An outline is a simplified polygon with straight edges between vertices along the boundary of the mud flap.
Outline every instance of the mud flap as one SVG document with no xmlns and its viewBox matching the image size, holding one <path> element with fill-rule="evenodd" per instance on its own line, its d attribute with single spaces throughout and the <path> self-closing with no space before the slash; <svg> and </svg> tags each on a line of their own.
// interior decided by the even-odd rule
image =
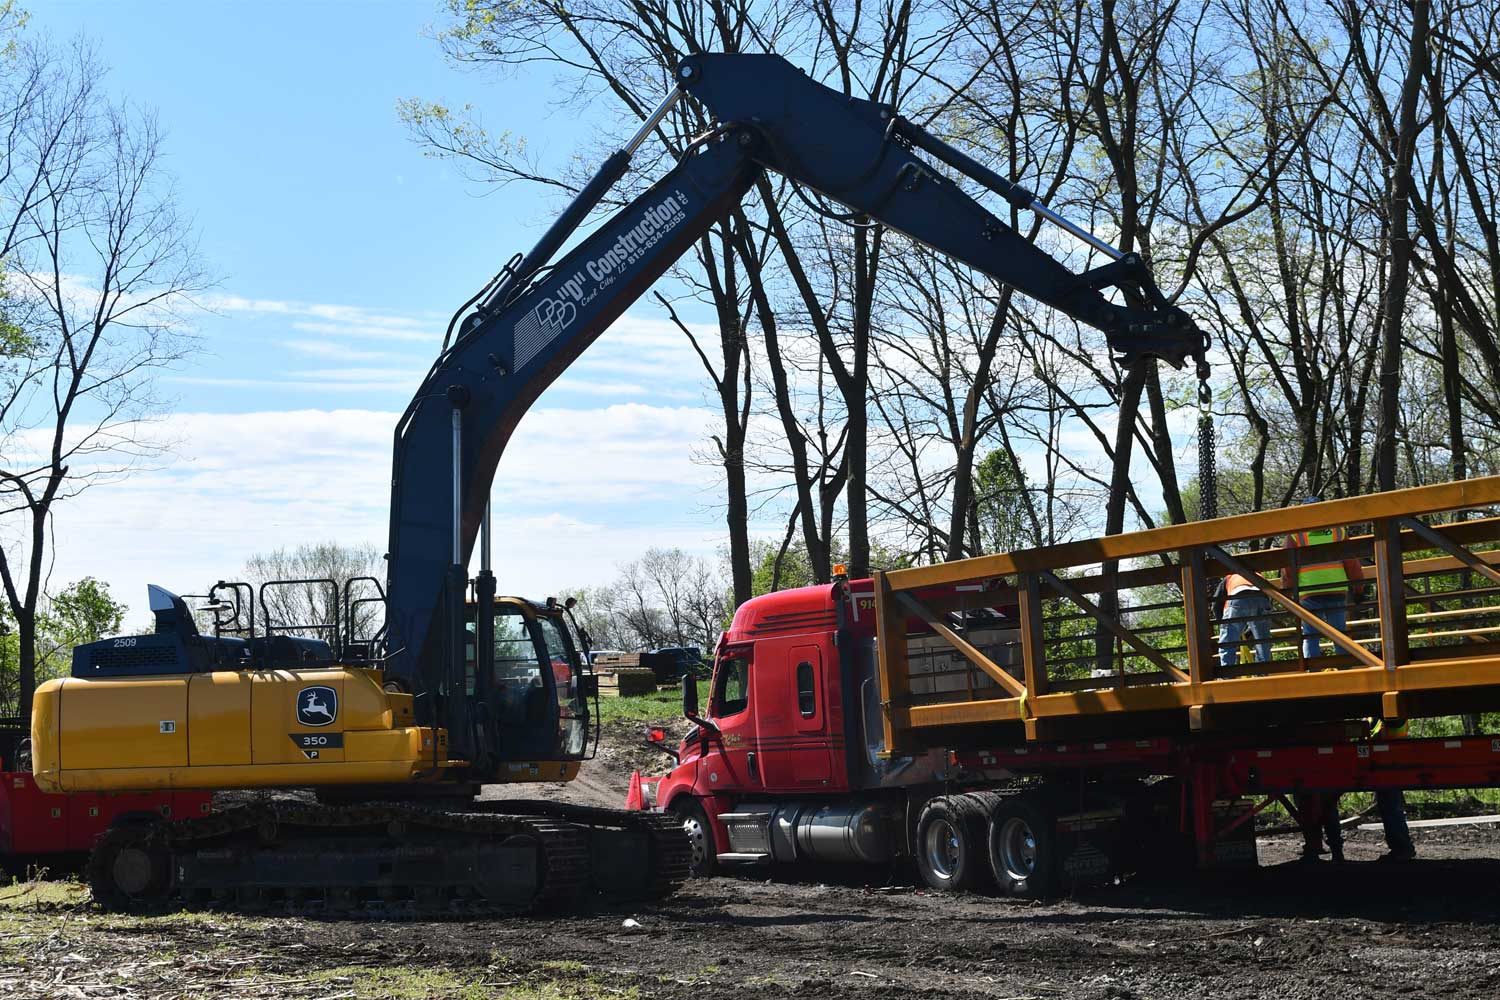
<svg viewBox="0 0 1500 1000">
<path fill-rule="evenodd" d="M 1124 871 L 1125 860 L 1123 811 L 1119 809 L 1101 809 L 1084 812 L 1058 815 L 1056 823 L 1060 879 L 1082 883 L 1105 883 Z"/>
<path fill-rule="evenodd" d="M 1247 815 L 1252 811 L 1253 804 L 1247 797 L 1214 801 L 1212 808 L 1214 829 L 1223 831 L 1232 823 L 1238 823 L 1233 830 L 1214 838 L 1211 867 L 1216 870 L 1229 870 L 1256 867 L 1258 863 L 1254 818 Z"/>
</svg>

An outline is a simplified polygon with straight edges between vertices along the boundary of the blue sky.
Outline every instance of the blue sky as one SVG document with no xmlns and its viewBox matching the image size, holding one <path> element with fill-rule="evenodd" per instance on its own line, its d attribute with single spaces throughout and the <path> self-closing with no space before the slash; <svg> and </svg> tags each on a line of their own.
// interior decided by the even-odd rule
<svg viewBox="0 0 1500 1000">
<path fill-rule="evenodd" d="M 450 166 L 422 155 L 396 117 L 397 99 L 418 97 L 477 106 L 490 124 L 512 129 L 556 163 L 588 144 L 589 117 L 555 112 L 547 73 L 509 79 L 451 67 L 423 29 L 442 16 L 435 2 L 176 3 L 124 0 L 47 0 L 30 4 L 32 29 L 64 38 L 85 32 L 111 70 L 107 90 L 158 111 L 182 208 L 194 218 L 208 267 L 220 278 L 197 322 L 203 349 L 190 366 L 161 383 L 175 410 L 159 431 L 174 447 L 157 468 L 85 495 L 59 511 L 54 588 L 88 573 L 109 580 L 119 596 L 138 606 L 147 581 L 186 591 L 235 573 L 248 555 L 279 546 L 326 539 L 384 544 L 391 427 L 436 351 L 449 314 L 516 250 L 526 248 L 560 206 L 554 198 L 521 186 L 482 192 Z M 610 578 L 617 563 L 656 543 L 713 554 L 722 533 L 715 474 L 700 459 L 711 419 L 696 358 L 653 300 L 645 298 L 539 403 L 514 442 L 497 478 L 497 566 L 502 588 L 536 593 Z"/>
</svg>

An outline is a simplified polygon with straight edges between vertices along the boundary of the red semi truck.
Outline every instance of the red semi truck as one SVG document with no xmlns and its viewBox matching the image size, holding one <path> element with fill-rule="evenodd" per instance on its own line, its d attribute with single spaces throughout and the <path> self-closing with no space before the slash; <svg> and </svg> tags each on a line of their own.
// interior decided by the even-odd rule
<svg viewBox="0 0 1500 1000">
<path fill-rule="evenodd" d="M 734 864 L 914 862 L 926 884 L 943 890 L 996 885 L 1008 895 L 1038 898 L 1070 883 L 1165 867 L 1255 865 L 1255 814 L 1274 802 L 1296 811 L 1298 792 L 1500 786 L 1500 736 L 1392 740 L 1379 737 L 1381 721 L 1500 709 L 1500 549 L 1500 518 L 1429 527 L 1418 516 L 1493 511 L 1500 489 L 1498 478 L 1315 505 L 890 573 L 770 594 L 742 604 L 717 647 L 709 703 L 700 715 L 695 684 L 684 683 L 684 712 L 693 728 L 674 751 L 659 730 L 652 740 L 678 760 L 667 776 L 641 778 L 631 804 L 678 814 L 693 839 L 697 872 Z M 1371 562 L 1372 593 L 1356 596 L 1345 628 L 1335 628 L 1266 578 L 1286 556 L 1277 550 L 1231 555 L 1230 543 L 1333 524 L 1356 527 L 1350 538 L 1305 556 L 1319 562 L 1349 556 Z M 1272 662 L 1222 665 L 1206 609 L 1213 579 L 1231 571 L 1252 573 L 1274 599 Z M 1303 622 L 1324 640 L 1319 657 L 1302 657 Z M 1111 557 L 1125 565 L 1106 577 L 1098 565 Z"/>
</svg>

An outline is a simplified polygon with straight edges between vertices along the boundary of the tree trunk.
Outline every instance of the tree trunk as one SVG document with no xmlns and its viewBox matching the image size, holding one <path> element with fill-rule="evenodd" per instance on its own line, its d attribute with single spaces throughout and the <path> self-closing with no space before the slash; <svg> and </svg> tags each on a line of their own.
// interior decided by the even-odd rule
<svg viewBox="0 0 1500 1000">
<path fill-rule="evenodd" d="M 1395 160 L 1389 189 L 1390 249 L 1390 273 L 1383 309 L 1379 433 L 1377 449 L 1377 481 L 1380 491 L 1394 490 L 1397 485 L 1397 445 L 1402 354 L 1402 325 L 1413 258 L 1413 247 L 1409 223 L 1413 168 L 1417 133 L 1417 106 L 1422 87 L 1428 53 L 1430 4 L 1425 0 L 1412 3 L 1412 25 L 1407 71 L 1401 90 L 1399 120 L 1395 137 Z"/>
<path fill-rule="evenodd" d="M 1148 368 L 1155 362 L 1140 361 L 1129 369 L 1122 384 L 1114 450 L 1110 493 L 1107 501 L 1105 535 L 1119 534 L 1123 531 L 1125 510 L 1130 486 L 1130 466 L 1135 425 L 1138 415 L 1141 393 L 1146 380 Z M 1115 618 L 1118 614 L 1118 595 L 1112 584 L 1112 578 L 1118 569 L 1118 560 L 1108 560 L 1101 565 L 1102 585 L 1098 605 L 1104 617 Z M 1100 623 L 1095 632 L 1095 671 L 1112 670 L 1112 651 L 1113 635 Z"/>
</svg>

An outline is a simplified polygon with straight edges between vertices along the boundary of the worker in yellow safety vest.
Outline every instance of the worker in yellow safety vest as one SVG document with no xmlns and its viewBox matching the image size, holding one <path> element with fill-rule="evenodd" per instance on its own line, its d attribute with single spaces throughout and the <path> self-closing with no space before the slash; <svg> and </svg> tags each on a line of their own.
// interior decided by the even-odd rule
<svg viewBox="0 0 1500 1000">
<path fill-rule="evenodd" d="M 1286 568 L 1281 575 L 1280 586 L 1283 591 L 1292 591 L 1294 584 L 1302 607 L 1341 632 L 1346 629 L 1350 584 L 1365 580 L 1364 572 L 1358 560 L 1353 558 L 1319 560 L 1316 549 L 1305 555 L 1294 550 L 1308 550 L 1315 546 L 1344 541 L 1348 531 L 1340 525 L 1287 534 L 1283 547 L 1287 553 Z M 1303 623 L 1303 657 L 1311 659 L 1321 655 L 1321 634 L 1311 626 Z M 1306 504 L 1321 502 L 1321 497 L 1311 496 L 1302 502 Z"/>
<path fill-rule="evenodd" d="M 1380 860 L 1390 862 L 1403 862 L 1412 860 L 1416 854 L 1405 813 L 1403 792 L 1400 788 L 1378 789 L 1375 793 L 1376 806 L 1381 818 L 1388 851 Z M 1377 721 L 1372 731 L 1372 740 L 1398 740 L 1408 737 L 1409 727 L 1406 719 L 1383 719 Z"/>
</svg>

